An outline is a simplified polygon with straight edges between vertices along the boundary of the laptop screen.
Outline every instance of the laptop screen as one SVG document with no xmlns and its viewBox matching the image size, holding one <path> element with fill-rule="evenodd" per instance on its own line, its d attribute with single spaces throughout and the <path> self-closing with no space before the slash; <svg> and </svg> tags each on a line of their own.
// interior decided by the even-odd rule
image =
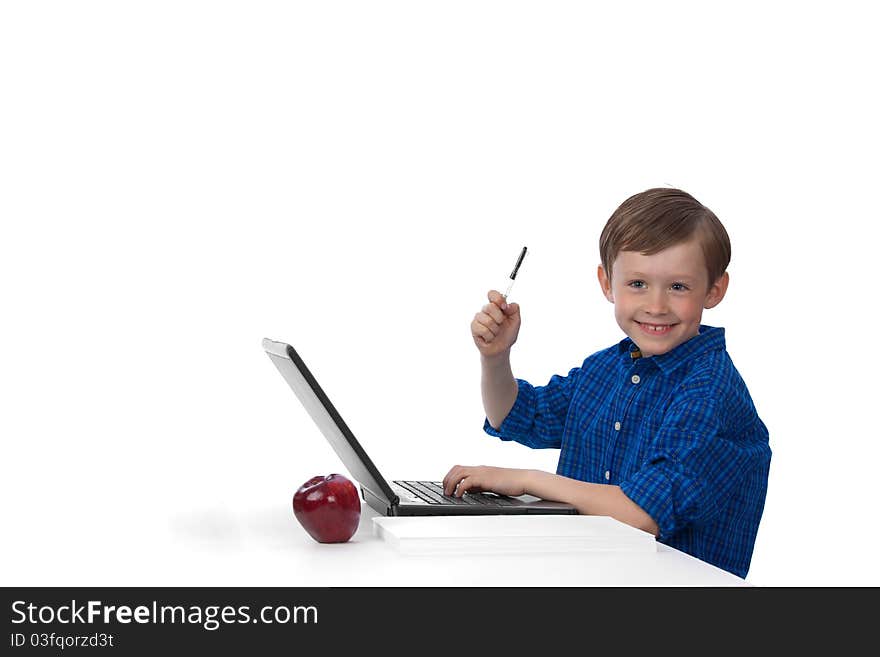
<svg viewBox="0 0 880 657">
<path fill-rule="evenodd" d="M 263 348 L 308 412 L 352 476 L 364 487 L 389 501 L 396 500 L 396 496 L 391 490 L 390 486 L 369 458 L 293 347 L 286 343 L 273 341 L 267 338 L 262 341 Z"/>
</svg>

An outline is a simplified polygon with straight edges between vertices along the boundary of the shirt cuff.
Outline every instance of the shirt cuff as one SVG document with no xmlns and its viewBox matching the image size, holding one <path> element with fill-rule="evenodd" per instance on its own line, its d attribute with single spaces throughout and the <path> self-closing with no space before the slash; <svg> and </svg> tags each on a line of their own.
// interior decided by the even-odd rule
<svg viewBox="0 0 880 657">
<path fill-rule="evenodd" d="M 673 486 L 668 476 L 658 467 L 652 467 L 645 470 L 637 472 L 628 480 L 620 483 L 620 487 L 624 494 L 650 516 L 658 526 L 659 530 L 658 539 L 665 539 L 677 530 L 673 510 Z"/>
<path fill-rule="evenodd" d="M 498 429 L 493 428 L 486 417 L 483 428 L 486 433 L 504 440 L 515 440 L 518 436 L 528 434 L 532 427 L 535 411 L 536 397 L 534 387 L 524 380 L 516 379 L 518 387 L 518 393 L 514 404 L 510 411 L 503 421 Z"/>
</svg>

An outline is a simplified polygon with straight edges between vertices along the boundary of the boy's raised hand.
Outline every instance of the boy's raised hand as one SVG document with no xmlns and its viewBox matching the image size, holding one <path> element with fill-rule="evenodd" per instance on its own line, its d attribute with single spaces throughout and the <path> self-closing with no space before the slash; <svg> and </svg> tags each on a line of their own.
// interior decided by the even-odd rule
<svg viewBox="0 0 880 657">
<path fill-rule="evenodd" d="M 487 357 L 495 356 L 509 350 L 516 341 L 521 323 L 519 304 L 513 303 L 507 304 L 502 294 L 496 290 L 490 290 L 487 295 L 489 303 L 483 306 L 482 310 L 475 315 L 471 325 L 472 336 L 475 343 L 482 356 Z"/>
</svg>

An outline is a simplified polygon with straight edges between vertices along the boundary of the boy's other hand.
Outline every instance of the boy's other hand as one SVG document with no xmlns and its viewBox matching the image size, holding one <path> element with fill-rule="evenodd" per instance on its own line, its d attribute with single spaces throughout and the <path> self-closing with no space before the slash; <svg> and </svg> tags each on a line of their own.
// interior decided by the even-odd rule
<svg viewBox="0 0 880 657">
<path fill-rule="evenodd" d="M 466 492 L 476 492 L 490 491 L 502 495 L 517 496 L 526 493 L 526 480 L 529 474 L 529 470 L 486 466 L 465 466 L 457 465 L 452 467 L 443 479 L 444 494 L 460 497 Z"/>
<path fill-rule="evenodd" d="M 487 295 L 489 303 L 483 306 L 480 312 L 476 313 L 471 324 L 471 329 L 473 340 L 482 356 L 488 357 L 496 356 L 510 349 L 516 341 L 521 323 L 519 304 L 513 303 L 507 304 L 502 294 L 496 290 L 490 290 Z"/>
</svg>

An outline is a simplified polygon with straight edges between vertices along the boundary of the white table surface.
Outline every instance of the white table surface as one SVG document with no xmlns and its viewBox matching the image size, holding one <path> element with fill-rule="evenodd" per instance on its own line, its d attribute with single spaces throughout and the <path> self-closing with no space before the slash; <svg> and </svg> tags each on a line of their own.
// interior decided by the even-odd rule
<svg viewBox="0 0 880 657">
<path fill-rule="evenodd" d="M 313 540 L 297 522 L 289 505 L 281 504 L 272 507 L 232 509 L 224 507 L 180 512 L 170 517 L 160 514 L 153 518 L 119 517 L 112 521 L 76 527 L 64 523 L 31 525 L 31 535 L 6 544 L 2 573 L 5 586 L 441 586 L 748 586 L 747 581 L 660 543 L 656 552 L 589 552 L 545 554 L 459 555 L 403 554 L 373 534 L 374 511 L 364 504 L 359 530 L 347 544 L 321 544 Z"/>
</svg>

